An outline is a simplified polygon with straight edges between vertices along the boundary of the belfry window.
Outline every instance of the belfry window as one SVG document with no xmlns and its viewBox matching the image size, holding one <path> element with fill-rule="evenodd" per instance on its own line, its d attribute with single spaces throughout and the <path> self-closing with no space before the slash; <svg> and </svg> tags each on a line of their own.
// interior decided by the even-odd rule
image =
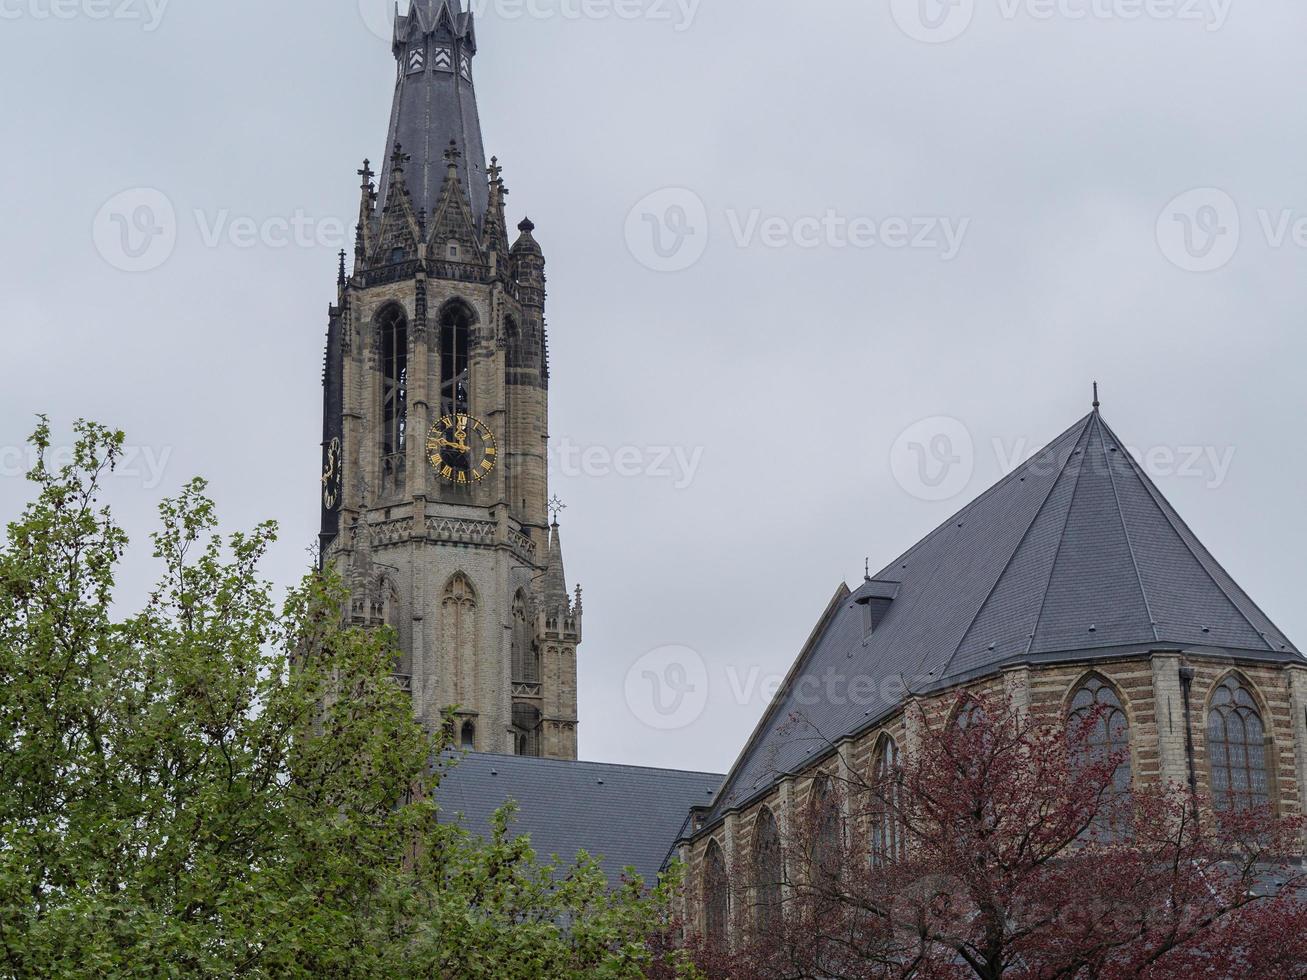
<svg viewBox="0 0 1307 980">
<path fill-rule="evenodd" d="M 441 321 L 441 416 L 469 412 L 469 347 L 471 328 L 471 319 L 466 309 L 456 306 L 447 309 Z"/>
<path fill-rule="evenodd" d="M 475 747 L 475 726 L 473 722 L 467 720 L 462 727 L 461 736 L 461 748 L 467 751 L 474 751 Z"/>
<path fill-rule="evenodd" d="M 383 410 L 382 457 L 402 455 L 405 449 L 407 418 L 408 355 L 407 318 L 400 308 L 392 306 L 383 312 L 379 321 L 380 341 L 383 372 Z"/>
</svg>

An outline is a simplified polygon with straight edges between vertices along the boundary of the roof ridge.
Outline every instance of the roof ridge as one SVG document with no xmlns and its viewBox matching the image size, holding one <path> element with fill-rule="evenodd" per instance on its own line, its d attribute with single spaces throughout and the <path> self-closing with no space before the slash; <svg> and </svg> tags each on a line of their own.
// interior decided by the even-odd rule
<svg viewBox="0 0 1307 980">
<path fill-rule="evenodd" d="M 601 767 L 608 769 L 621 769 L 650 772 L 661 772 L 692 776 L 704 776 L 712 778 L 723 778 L 724 774 L 653 766 L 646 766 L 624 763 L 611 763 L 577 759 L 573 760 L 524 756 L 507 753 L 472 752 L 466 754 L 463 758 L 494 760 L 508 760 L 530 764 L 541 764 Z"/>
<path fill-rule="evenodd" d="M 1190 539 L 1198 543 L 1198 537 L 1165 497 L 1130 453 L 1126 451 L 1124 455 L 1160 513 L 1205 574 L 1270 650 L 1277 652 L 1263 629 L 1254 622 L 1240 603 L 1225 587 L 1190 543 Z M 1278 632 L 1288 648 L 1297 652 L 1296 647 L 1260 607 L 1253 598 L 1238 585 L 1223 564 L 1208 551 L 1208 557 L 1265 620 Z M 1103 422 L 1103 426 L 1119 445 L 1123 445 L 1110 426 Z"/>
<path fill-rule="evenodd" d="M 995 494 L 1011 479 L 1024 470 L 1028 469 L 1043 452 L 1055 446 L 1072 433 L 1086 424 L 1088 420 L 1088 416 L 1082 418 L 1048 442 L 1029 459 L 990 486 L 986 490 L 945 519 L 925 534 L 873 578 L 880 579 L 883 574 L 899 567 L 915 551 L 962 516 L 977 507 L 984 501 Z"/>
<path fill-rule="evenodd" d="M 1103 443 L 1104 460 L 1113 492 L 1114 499 L 1137 581 L 1155 640 L 1160 642 L 1160 635 L 1157 621 L 1147 589 L 1144 584 L 1132 536 L 1121 505 L 1121 500 L 1104 435 L 1105 424 L 1096 412 L 1095 419 L 1098 426 L 1099 436 Z M 1113 433 L 1112 439 L 1118 444 L 1116 448 L 1120 450 L 1119 441 Z"/>
<path fill-rule="evenodd" d="M 950 530 L 957 520 L 978 507 L 987 499 L 996 494 L 1020 473 L 1030 468 L 1043 454 L 1059 444 L 1079 428 L 1083 428 L 1088 423 L 1088 417 L 1084 417 L 1058 435 L 1039 450 L 1028 460 L 1001 479 L 918 541 L 915 545 L 896 560 L 895 565 L 899 565 L 914 551 L 946 530 Z M 927 649 L 916 662 L 915 676 L 921 676 L 923 667 L 933 652 Z M 908 609 L 915 608 L 916 604 L 924 599 L 926 589 L 920 589 Z M 931 583 L 941 569 L 936 567 L 931 576 Z M 950 662 L 956 654 L 956 648 L 950 656 Z M 965 638 L 965 632 L 959 640 L 959 645 Z"/>
<path fill-rule="evenodd" d="M 714 812 L 732 786 L 752 746 L 761 739 L 774 710 L 783 704 L 792 686 L 792 682 L 815 650 L 821 638 L 829 628 L 837 611 L 851 594 L 847 582 L 841 581 L 797 657 L 766 707 L 754 729 L 746 740 L 730 769 L 722 778 L 721 784 L 711 803 L 711 807 Z"/>
<path fill-rule="evenodd" d="M 1032 626 L 1026 649 L 1026 656 L 1030 655 L 1037 639 L 1051 588 L 1062 553 L 1071 517 L 1079 491 L 1084 470 L 1085 457 L 1083 453 L 1072 490 L 1071 500 L 1068 504 L 1065 517 L 1047 579 L 1040 594 L 1040 606 Z M 1088 423 L 1081 439 L 1086 439 L 1089 429 Z M 1076 446 L 1080 445 L 1079 439 Z"/>
<path fill-rule="evenodd" d="M 956 646 L 941 670 L 941 677 L 946 676 L 967 638 L 985 610 L 1025 544 L 1043 512 L 1048 505 L 1070 462 L 1074 457 L 1074 450 L 1059 469 L 1057 474 L 1051 482 L 1048 490 L 1043 499 L 1002 568 L 961 635 Z M 1089 420 L 1082 420 L 1086 433 L 1092 426 L 1092 415 Z M 1048 446 L 1056 445 L 1060 441 L 1060 437 Z M 1058 550 L 1060 551 L 1062 537 L 1059 537 L 1059 543 Z M 1085 433 L 1083 431 L 1080 439 L 1084 438 Z M 1081 442 L 1077 439 L 1076 446 Z M 1077 483 L 1080 478 L 1077 474 Z"/>
</svg>

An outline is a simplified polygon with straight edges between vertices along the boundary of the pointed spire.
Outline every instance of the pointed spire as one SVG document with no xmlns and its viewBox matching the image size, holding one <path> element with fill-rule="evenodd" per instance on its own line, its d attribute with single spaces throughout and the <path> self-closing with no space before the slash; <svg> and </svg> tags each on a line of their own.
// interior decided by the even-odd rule
<svg viewBox="0 0 1307 980">
<path fill-rule="evenodd" d="M 498 255 L 502 264 L 509 256 L 505 208 L 505 199 L 509 192 L 502 178 L 503 168 L 499 165 L 497 157 L 492 157 L 488 172 L 490 180 L 489 189 L 489 202 L 485 220 L 483 241 L 486 251 Z"/>
<path fill-rule="evenodd" d="M 361 266 L 370 248 L 373 221 L 375 216 L 377 196 L 373 179 L 377 175 L 370 169 L 370 160 L 364 159 L 362 168 L 357 172 L 361 179 L 361 195 L 359 217 L 356 233 L 356 266 Z"/>
<path fill-rule="evenodd" d="M 464 10 L 459 0 L 413 0 L 408 15 L 397 15 L 393 51 L 399 66 L 387 140 L 392 145 L 397 142 L 416 149 L 407 177 L 415 208 L 421 207 L 433 215 L 443 176 L 441 153 L 452 138 L 463 153 L 458 170 L 478 226 L 485 213 L 488 197 L 484 151 L 473 83 L 472 63 L 477 51 L 473 13 Z M 381 179 L 381 201 L 384 208 L 392 185 L 392 168 L 388 162 Z"/>
<path fill-rule="evenodd" d="M 544 583 L 544 595 L 546 610 L 551 611 L 569 609 L 569 599 L 562 553 L 561 534 L 558 519 L 558 512 L 565 507 L 556 497 L 549 503 L 554 515 L 550 531 L 547 564 Z"/>
<path fill-rule="evenodd" d="M 338 286 L 343 287 L 346 283 L 346 260 L 347 254 L 345 250 L 341 248 L 339 255 Z"/>
</svg>

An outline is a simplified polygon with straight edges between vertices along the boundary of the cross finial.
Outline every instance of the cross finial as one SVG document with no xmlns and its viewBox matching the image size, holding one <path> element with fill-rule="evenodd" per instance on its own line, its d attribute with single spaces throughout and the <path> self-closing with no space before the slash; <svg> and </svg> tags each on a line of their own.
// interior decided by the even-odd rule
<svg viewBox="0 0 1307 980">
<path fill-rule="evenodd" d="M 339 264 L 338 283 L 343 286 L 346 281 L 346 251 L 342 248 L 339 253 Z"/>
<path fill-rule="evenodd" d="M 554 495 L 549 502 L 548 507 L 553 516 L 552 521 L 554 527 L 558 526 L 558 518 L 561 511 L 565 510 L 566 506 L 558 496 Z"/>
<path fill-rule="evenodd" d="M 356 173 L 362 178 L 364 188 L 370 188 L 372 184 L 372 179 L 375 175 L 370 168 L 370 160 L 365 159 L 363 163 L 363 168 Z"/>
<path fill-rule="evenodd" d="M 395 144 L 392 156 L 392 168 L 395 173 L 399 174 L 403 172 L 404 165 L 412 158 L 409 155 L 404 153 L 401 144 L 398 140 Z"/>
<path fill-rule="evenodd" d="M 498 182 L 503 171 L 502 167 L 498 165 L 498 161 L 497 157 L 492 157 L 490 164 L 487 168 L 487 172 L 491 182 Z"/>
<path fill-rule="evenodd" d="M 444 159 L 452 166 L 456 166 L 458 161 L 462 155 L 458 147 L 456 140 L 452 139 L 444 153 Z"/>
<path fill-rule="evenodd" d="M 1093 391 L 1094 395 L 1093 400 L 1093 408 L 1096 414 L 1099 410 L 1101 405 L 1099 394 L 1099 386 L 1098 382 L 1094 382 L 1093 387 Z"/>
</svg>

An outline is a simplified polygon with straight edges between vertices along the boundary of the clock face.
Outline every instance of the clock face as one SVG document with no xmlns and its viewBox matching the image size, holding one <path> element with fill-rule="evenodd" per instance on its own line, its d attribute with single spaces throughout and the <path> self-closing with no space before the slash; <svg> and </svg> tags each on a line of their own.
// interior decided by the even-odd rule
<svg viewBox="0 0 1307 980">
<path fill-rule="evenodd" d="M 489 427 L 474 417 L 466 414 L 444 416 L 433 425 L 427 443 L 428 458 L 439 476 L 446 481 L 460 485 L 468 485 L 481 482 L 495 469 L 498 453 L 496 439 Z"/>
<path fill-rule="evenodd" d="M 326 460 L 322 477 L 323 493 L 323 504 L 327 511 L 334 511 L 340 502 L 342 481 L 342 447 L 340 438 L 333 438 L 327 448 Z"/>
</svg>

